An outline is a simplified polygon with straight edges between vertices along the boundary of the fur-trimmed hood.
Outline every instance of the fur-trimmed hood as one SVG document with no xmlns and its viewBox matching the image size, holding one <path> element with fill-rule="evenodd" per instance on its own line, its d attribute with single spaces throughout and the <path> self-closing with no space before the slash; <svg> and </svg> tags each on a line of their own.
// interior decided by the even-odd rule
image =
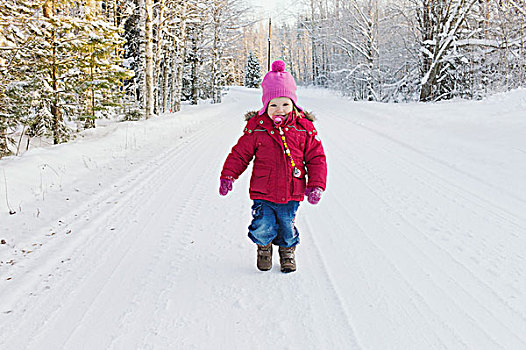
<svg viewBox="0 0 526 350">
<path fill-rule="evenodd" d="M 302 112 L 306 119 L 312 122 L 314 122 L 316 118 L 315 117 L 311 112 L 306 111 L 302 111 Z M 246 113 L 244 117 L 245 117 L 245 121 L 247 121 L 254 117 L 255 117 L 258 115 L 258 111 L 250 111 Z"/>
</svg>

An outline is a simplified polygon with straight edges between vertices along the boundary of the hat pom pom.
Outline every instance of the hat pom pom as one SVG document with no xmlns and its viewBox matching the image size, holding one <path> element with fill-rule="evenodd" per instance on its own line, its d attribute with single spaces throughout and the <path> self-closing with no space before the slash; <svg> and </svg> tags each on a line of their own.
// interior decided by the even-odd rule
<svg viewBox="0 0 526 350">
<path fill-rule="evenodd" d="M 285 62 L 284 62 L 281 60 L 277 60 L 272 63 L 272 71 L 279 72 L 283 72 L 285 69 Z"/>
</svg>

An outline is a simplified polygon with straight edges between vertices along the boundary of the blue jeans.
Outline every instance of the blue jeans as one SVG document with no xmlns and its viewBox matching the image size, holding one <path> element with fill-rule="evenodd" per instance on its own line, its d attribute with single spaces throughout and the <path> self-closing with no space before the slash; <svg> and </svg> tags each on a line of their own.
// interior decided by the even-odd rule
<svg viewBox="0 0 526 350">
<path fill-rule="evenodd" d="M 255 200 L 252 209 L 252 213 L 253 219 L 249 228 L 248 237 L 255 243 L 264 246 L 271 242 L 275 245 L 286 247 L 291 247 L 299 244 L 299 233 L 295 225 L 295 216 L 300 203 L 297 201 L 290 201 L 285 204 L 275 203 L 264 200 Z"/>
</svg>

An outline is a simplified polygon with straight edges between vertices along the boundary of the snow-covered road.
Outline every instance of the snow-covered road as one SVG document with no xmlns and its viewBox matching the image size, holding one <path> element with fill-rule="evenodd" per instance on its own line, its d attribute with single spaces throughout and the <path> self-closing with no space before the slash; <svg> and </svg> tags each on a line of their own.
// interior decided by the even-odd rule
<svg viewBox="0 0 526 350">
<path fill-rule="evenodd" d="M 298 272 L 282 275 L 277 265 L 267 273 L 255 269 L 255 248 L 246 236 L 250 215 L 247 172 L 234 186 L 234 191 L 224 198 L 217 195 L 218 177 L 223 160 L 243 130 L 242 113 L 259 105 L 259 92 L 234 87 L 221 105 L 189 107 L 179 114 L 148 121 L 108 126 L 79 142 L 27 153 L 24 157 L 0 160 L 0 177 L 6 176 L 8 198 L 18 213 L 9 217 L 5 202 L 0 209 L 0 273 L 0 349 L 478 349 L 526 349 L 526 123 L 526 91 L 519 91 L 484 101 L 397 105 L 350 102 L 321 90 L 300 90 L 300 102 L 318 115 L 317 125 L 328 157 L 329 173 L 328 188 L 318 207 L 303 203 L 297 220 L 302 241 L 297 251 Z M 5 184 L 1 184 L 0 195 L 5 198 Z"/>
</svg>

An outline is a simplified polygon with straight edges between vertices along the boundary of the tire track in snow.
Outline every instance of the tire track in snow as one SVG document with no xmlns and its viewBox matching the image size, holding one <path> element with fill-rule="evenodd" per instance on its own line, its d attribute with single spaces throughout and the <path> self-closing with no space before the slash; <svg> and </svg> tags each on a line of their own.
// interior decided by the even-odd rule
<svg viewBox="0 0 526 350">
<path fill-rule="evenodd" d="M 127 298 L 132 300 L 131 304 L 136 306 L 132 313 L 141 315 L 145 318 L 140 318 L 139 328 L 131 330 L 139 337 L 138 341 L 152 332 L 155 333 L 155 329 L 152 325 L 151 312 L 155 305 L 164 304 L 159 300 L 168 286 L 161 291 L 157 290 L 160 286 L 152 283 L 152 279 L 161 283 L 173 283 L 158 275 L 152 265 L 156 261 L 152 262 L 148 259 L 155 259 L 160 264 L 160 255 L 169 247 L 163 246 L 159 248 L 154 248 L 145 253 L 144 258 L 144 263 L 148 262 L 149 267 L 140 288 L 138 290 L 139 292 L 144 291 L 144 295 L 146 299 L 137 299 L 136 293 L 131 295 Z M 204 154 L 190 151 L 206 143 L 207 137 L 203 137 L 216 125 L 212 125 L 204 129 L 197 133 L 192 141 L 187 143 L 185 147 L 168 159 L 168 163 L 177 156 L 177 161 L 175 161 L 161 173 L 159 167 L 153 175 L 155 181 L 150 181 L 153 188 L 159 188 L 168 190 L 166 180 L 171 178 L 176 179 L 175 175 L 179 175 L 183 171 L 189 178 L 193 173 L 189 171 L 200 163 L 196 161 L 192 163 L 184 160 L 190 158 L 197 161 Z M 156 212 L 154 216 L 149 221 L 144 223 L 148 227 L 145 234 L 152 236 L 147 239 L 156 239 L 163 232 L 169 231 L 177 222 L 180 217 L 176 215 L 171 217 L 168 224 L 163 223 L 172 211 L 171 206 L 159 207 L 160 203 L 156 203 L 158 199 L 164 199 L 162 191 L 158 190 L 153 192 L 159 194 L 151 197 L 156 199 L 153 203 L 148 202 L 143 204 L 139 203 L 140 207 L 152 208 L 152 204 L 156 204 L 155 208 L 160 208 L 160 213 Z M 185 232 L 183 232 L 183 237 L 179 237 L 173 246 L 177 247 L 176 253 L 183 253 L 185 249 L 179 249 L 185 246 L 182 241 L 185 236 Z M 130 255 L 131 244 L 125 256 L 118 260 L 120 266 L 125 259 L 132 261 L 138 257 Z M 77 335 L 73 341 L 82 344 L 84 336 L 83 335 L 85 331 L 94 332 L 90 329 L 85 329 Z M 184 164 L 192 164 L 191 168 L 187 167 L 183 169 L 179 166 L 174 166 L 181 161 Z M 120 326 L 112 325 L 117 332 L 113 337 L 116 337 L 120 332 Z M 176 254 L 177 257 L 185 258 L 185 254 Z M 107 288 L 109 294 L 116 288 Z M 130 214 L 123 213 L 124 218 Z M 138 343 L 134 343 L 131 347 L 135 347 Z M 148 196 L 151 191 L 146 191 Z M 108 297 L 103 297 L 102 302 Z M 141 328 L 149 326 L 147 329 Z M 121 315 L 120 320 L 124 319 Z M 153 289 L 147 289 L 151 286 Z M 160 242 L 164 242 L 161 238 Z M 100 294 L 96 297 L 100 298 Z M 165 239 L 167 234 L 164 234 Z M 156 243 L 155 247 L 159 246 Z M 151 294 L 145 291 L 148 290 Z M 112 341 L 108 338 L 107 341 Z"/>
<path fill-rule="evenodd" d="M 206 192 L 203 183 L 206 177 L 211 177 L 212 167 L 203 167 L 203 162 L 200 162 L 206 154 L 206 141 L 198 144 L 188 146 L 186 157 L 177 160 L 184 165 L 171 176 L 180 184 L 180 188 L 174 188 L 176 191 L 175 196 L 182 199 L 173 206 L 174 215 L 169 227 L 163 236 L 161 245 L 163 249 L 156 256 L 156 268 L 152 268 L 152 274 L 156 271 L 163 271 L 163 265 L 168 264 L 171 269 L 165 278 L 161 276 L 152 276 L 156 279 L 165 279 L 168 284 L 160 291 L 144 289 L 142 293 L 135 296 L 134 300 L 140 310 L 132 310 L 127 314 L 127 318 L 119 328 L 128 329 L 127 333 L 121 334 L 120 341 L 125 343 L 136 337 L 136 342 L 130 342 L 144 349 L 151 347 L 152 343 L 159 342 L 159 339 L 149 339 L 153 337 L 157 338 L 161 337 L 167 348 L 171 342 L 169 335 L 162 332 L 162 324 L 167 321 L 163 317 L 169 301 L 169 292 L 177 287 L 175 283 L 177 276 L 184 268 L 183 262 L 189 260 L 184 254 L 192 245 L 198 214 L 204 212 L 203 204 Z M 151 293 L 158 293 L 159 297 L 155 303 L 140 303 Z M 148 328 L 149 332 L 144 332 L 142 337 L 137 335 L 137 325 Z M 109 347 L 113 348 L 122 348 L 117 338 Z M 210 129 L 207 134 L 202 136 L 203 140 L 210 140 Z M 183 250 L 172 248 L 177 245 L 183 246 Z M 176 238 L 176 233 L 181 233 L 182 237 Z M 150 283 L 151 287 L 155 287 L 156 283 Z"/>
<path fill-rule="evenodd" d="M 119 194 L 128 193 L 141 179 L 147 180 L 149 169 L 171 157 L 170 153 L 178 152 L 181 147 L 190 142 L 199 135 L 191 134 L 174 148 L 161 154 L 150 161 L 146 165 L 134 170 L 123 178 L 107 188 L 97 193 L 87 202 L 83 203 L 78 207 L 73 208 L 67 213 L 60 216 L 56 221 L 60 224 L 52 231 L 57 234 L 51 235 L 45 233 L 49 230 L 42 230 L 42 236 L 47 236 L 42 248 L 36 249 L 32 252 L 32 265 L 28 265 L 27 271 L 34 271 L 49 267 L 41 262 L 48 257 L 34 258 L 39 253 L 39 250 L 50 250 L 63 243 L 62 239 L 56 238 L 61 234 L 65 235 L 70 231 L 74 233 L 68 237 L 69 241 L 79 239 L 71 227 L 83 221 L 88 223 L 91 218 L 91 213 L 104 210 L 111 210 L 116 202 L 128 197 L 123 197 Z M 9 299 L 4 297 L 1 301 L 3 304 L 2 309 L 8 310 L 7 304 L 16 304 L 13 302 L 8 302 Z M 8 274 L 20 278 L 24 278 L 24 276 L 18 276 L 14 273 L 7 271 Z M 19 283 L 17 285 L 26 286 L 26 283 Z M 100 208 L 105 205 L 107 209 Z M 12 294 L 17 295 L 14 291 Z"/>
<path fill-rule="evenodd" d="M 74 268 L 85 269 L 93 265 L 90 259 L 98 254 L 88 254 L 98 250 L 107 255 L 113 252 L 108 247 L 113 247 L 131 238 L 121 233 L 120 240 L 114 242 L 108 241 L 116 236 L 102 237 L 100 231 L 107 231 L 108 225 L 115 226 L 119 224 L 125 226 L 134 224 L 125 222 L 130 215 L 136 216 L 143 205 L 148 203 L 151 191 L 155 189 L 157 183 L 150 181 L 158 175 L 166 176 L 175 169 L 178 165 L 166 161 L 185 151 L 186 145 L 196 141 L 203 133 L 203 129 L 191 135 L 182 143 L 177 145 L 172 149 L 155 158 L 117 183 L 115 186 L 124 190 L 125 194 L 120 200 L 121 204 L 114 207 L 105 204 L 114 202 L 114 192 L 109 190 L 102 193 L 85 205 L 75 214 L 76 210 L 72 211 L 70 218 L 63 221 L 70 223 L 69 227 L 74 228 L 76 233 L 75 240 L 68 241 L 68 255 L 75 256 L 74 262 L 70 263 L 69 272 Z M 65 288 L 64 297 L 75 290 L 77 285 L 84 282 L 88 276 L 74 276 L 77 282 L 70 285 L 53 285 L 53 281 L 45 282 L 53 287 L 44 286 L 42 282 L 37 289 L 44 291 L 48 289 Z M 59 302 L 40 297 L 39 305 L 44 306 L 49 303 L 57 307 L 52 313 L 58 314 L 62 306 Z M 89 226 L 91 231 L 95 231 L 99 234 L 91 235 L 87 234 L 82 237 L 81 233 L 85 217 L 90 218 Z M 42 315 L 44 319 L 34 326 L 42 329 L 50 315 Z M 44 269 L 40 269 L 40 274 L 43 270 L 51 271 L 55 269 L 48 264 L 43 264 Z M 123 206 L 127 201 L 140 203 L 133 207 Z M 26 309 L 40 309 L 31 305 L 26 305 Z M 17 293 L 19 299 L 26 297 Z M 218 122 L 212 124 L 209 128 L 213 128 Z M 62 276 L 56 276 L 63 278 L 67 276 L 67 272 Z M 101 263 L 93 267 L 100 268 Z M 153 166 L 156 172 L 150 171 Z M 41 261 L 36 260 L 35 266 Z M 51 259 L 53 265 L 56 259 Z M 133 237 L 137 238 L 138 233 Z M 58 265 L 56 269 L 61 269 Z M 100 203 L 104 203 L 101 207 Z"/>
<path fill-rule="evenodd" d="M 410 179 L 413 185 L 418 183 L 427 190 L 433 190 L 434 195 L 441 197 L 448 202 L 458 206 L 478 217 L 489 225 L 508 223 L 514 226 L 507 229 L 502 228 L 501 232 L 509 234 L 515 245 L 524 246 L 524 240 L 517 234 L 513 233 L 513 229 L 518 229 L 511 222 L 497 215 L 492 218 L 491 215 L 481 215 L 480 210 L 473 210 L 472 206 L 468 206 L 460 199 L 464 198 L 456 192 L 456 188 L 451 191 L 444 191 L 444 187 L 437 186 L 435 181 L 422 181 L 425 177 L 415 175 L 419 172 L 412 171 L 409 167 L 401 167 L 392 160 L 399 159 L 391 153 L 391 157 L 385 157 L 384 165 L 388 163 L 397 168 L 399 173 L 405 172 L 404 178 Z M 410 198 L 408 189 L 397 189 L 391 186 L 388 189 L 385 184 L 391 182 L 394 178 L 390 181 L 386 180 L 389 175 L 378 176 L 381 170 L 375 169 L 356 158 L 352 158 L 352 162 L 360 164 L 362 169 L 366 170 L 368 174 L 362 174 L 363 177 L 369 177 L 377 182 L 375 187 L 381 190 L 385 190 L 389 200 L 395 201 L 403 199 L 402 204 L 409 199 L 419 199 L 418 212 L 423 213 L 427 211 L 424 218 L 422 213 L 420 214 L 421 219 L 427 219 L 436 221 L 437 216 L 431 202 L 419 194 L 412 193 Z M 449 230 L 447 223 L 448 218 L 442 217 L 442 222 L 434 223 L 437 229 Z M 515 257 L 519 259 L 517 266 L 521 265 L 523 260 L 522 256 L 518 255 Z M 480 207 L 491 212 L 492 214 L 492 209 L 487 207 Z M 419 213 L 410 213 L 416 215 Z M 433 207 L 433 211 L 429 210 Z"/>
<path fill-rule="evenodd" d="M 436 194 L 448 200 L 448 202 L 454 202 L 468 210 L 472 210 L 470 206 L 465 206 L 464 202 L 457 200 L 465 198 L 458 194 L 459 188 L 455 186 L 451 190 L 445 191 L 446 186 L 440 187 L 437 185 L 437 181 L 424 181 L 427 177 L 414 175 L 419 172 L 411 169 L 413 162 L 408 161 L 402 154 L 394 154 L 392 149 L 370 142 L 367 147 L 370 149 L 375 149 L 380 153 L 387 153 L 391 155 L 390 157 L 384 157 L 386 163 L 396 164 L 394 167 L 406 173 L 406 178 L 411 178 L 416 182 L 421 182 L 426 189 L 433 189 Z M 481 280 L 466 264 L 461 262 L 453 256 L 450 252 L 445 250 L 432 236 L 425 234 L 425 237 L 438 248 L 447 253 L 449 257 L 471 273 L 477 280 L 489 290 L 512 312 L 526 323 L 526 319 L 524 315 L 520 313 L 512 307 L 489 285 Z M 524 239 L 517 234 L 513 234 L 512 229 L 499 231 L 513 236 L 508 239 L 512 239 L 514 243 L 507 242 L 508 246 L 506 252 L 508 259 L 510 255 L 510 250 L 515 252 L 516 256 L 513 258 L 517 259 L 515 266 L 523 266 L 524 258 L 521 254 L 523 250 L 519 247 L 526 247 L 524 243 Z M 489 226 L 502 220 L 507 223 L 509 220 L 498 215 L 491 221 L 489 215 L 482 215 L 477 211 L 472 212 L 486 222 Z M 418 206 L 420 211 L 427 210 L 433 206 L 430 203 L 422 198 L 423 205 Z M 398 210 L 397 212 L 406 222 L 411 223 L 411 219 Z M 369 174 L 362 176 L 374 178 L 373 170 L 369 168 Z M 401 167 L 396 163 L 400 160 L 407 165 Z M 495 212 L 489 207 L 485 206 L 481 208 L 488 210 L 491 213 Z M 485 243 L 482 248 L 486 251 L 490 249 Z M 377 189 L 383 187 L 377 181 Z M 396 191 L 399 195 L 403 195 L 403 191 Z M 434 173 L 427 171 L 427 174 L 434 175 Z M 418 226 L 412 224 L 416 231 Z M 522 272 L 518 272 L 517 275 L 522 275 Z M 378 151 L 378 145 L 382 148 Z M 515 292 L 520 292 L 516 288 Z M 398 197 L 394 195 L 393 199 Z M 427 215 L 433 215 L 432 212 Z M 357 147 L 364 147 L 362 145 Z M 388 203 L 384 201 L 388 206 Z M 390 209 L 395 210 L 395 208 Z"/>
<path fill-rule="evenodd" d="M 354 349 L 363 349 L 355 328 L 353 319 L 349 313 L 345 303 L 337 286 L 334 281 L 334 278 L 317 243 L 311 224 L 307 216 L 299 221 L 303 222 L 302 229 L 302 236 L 308 235 L 313 244 L 312 243 L 312 248 L 307 247 L 310 251 L 314 251 L 316 257 L 312 258 L 313 260 L 319 262 L 319 266 L 321 266 L 321 272 L 317 272 L 317 277 L 324 280 L 324 284 L 329 291 L 329 293 L 333 295 L 333 299 L 336 300 L 337 309 L 341 312 L 347 332 L 350 343 L 349 345 Z"/>
<path fill-rule="evenodd" d="M 432 171 L 412 161 L 413 158 L 408 159 L 403 156 L 404 152 L 398 153 L 394 153 L 391 148 L 383 147 L 384 151 L 391 154 L 396 158 L 403 160 L 411 166 L 427 173 L 445 184 L 458 190 L 458 194 L 462 194 L 464 199 L 474 205 L 483 207 L 487 209 L 494 208 L 500 209 L 499 211 L 493 210 L 493 214 L 511 222 L 522 230 L 526 230 L 526 220 L 522 215 L 512 212 L 508 209 L 502 207 L 487 197 L 482 197 L 473 191 L 465 187 L 461 187 L 438 173 Z M 417 149 L 386 134 L 373 129 L 362 124 L 348 119 L 338 115 L 334 116 L 342 122 L 353 125 L 367 131 L 371 134 L 388 141 L 388 143 L 394 144 L 437 164 L 465 177 L 494 190 L 501 194 L 505 194 L 512 199 L 520 203 L 519 206 L 524 206 L 526 202 L 523 198 L 517 196 L 482 179 L 467 172 L 457 168 L 439 159 Z M 484 207 L 481 203 L 488 205 Z"/>
<path fill-rule="evenodd" d="M 181 213 L 186 210 L 195 191 L 195 185 L 184 189 L 189 191 L 186 196 L 181 196 L 179 191 L 168 196 L 165 191 L 174 189 L 174 184 L 180 183 L 185 184 L 190 180 L 194 181 L 192 169 L 200 165 L 199 161 L 204 154 L 192 151 L 206 143 L 206 135 L 201 133 L 199 141 L 195 141 L 187 146 L 184 153 L 177 158 L 174 162 L 191 165 L 190 167 L 178 168 L 165 174 L 158 173 L 154 182 L 156 186 L 165 190 L 156 192 L 155 201 L 145 206 L 152 209 L 154 203 L 157 209 L 152 219 L 144 223 L 146 227 L 144 234 L 149 236 L 148 240 L 155 240 L 157 243 L 143 255 L 142 264 L 148 263 L 148 267 L 140 287 L 136 292 L 128 296 L 131 301 L 125 314 L 115 321 L 113 328 L 118 331 L 113 337 L 122 336 L 123 322 L 130 322 L 130 316 L 140 321 L 131 325 L 138 326 L 127 333 L 128 339 L 138 337 L 135 343 L 128 345 L 134 347 L 141 343 L 141 339 L 151 334 L 157 334 L 155 325 L 156 321 L 152 313 L 166 304 L 165 297 L 167 291 L 173 283 L 174 276 L 173 272 L 178 270 L 178 267 L 165 260 L 169 251 L 173 252 L 176 257 L 180 258 L 179 265 L 186 257 L 184 253 L 188 247 L 187 238 L 188 234 L 187 230 L 173 231 L 181 217 Z M 133 262 L 139 255 L 133 251 L 128 253 L 120 260 L 119 265 L 124 261 Z M 172 267 L 169 279 L 159 271 L 165 271 L 164 263 L 169 263 Z M 74 335 L 74 342 L 81 343 L 87 329 Z M 116 288 L 107 288 L 109 294 Z M 178 213 L 171 215 L 175 210 L 182 210 Z M 189 162 L 187 158 L 191 158 L 195 162 Z M 108 298 L 103 296 L 102 303 Z M 181 203 L 176 199 L 182 199 Z M 175 198 L 175 203 L 171 201 Z M 165 198 L 167 196 L 173 199 Z"/>
<path fill-rule="evenodd" d="M 465 218 L 455 223 L 450 208 L 447 216 L 443 216 L 439 219 L 437 215 L 437 210 L 431 210 L 434 206 L 428 199 L 417 194 L 420 204 L 417 211 L 410 214 L 415 217 L 420 216 L 422 220 L 433 221 L 434 231 L 447 231 L 450 237 L 445 239 L 449 240 L 453 238 L 459 239 L 455 231 L 466 230 L 468 235 L 462 235 L 465 242 L 458 248 L 472 251 L 470 258 L 478 265 L 486 262 L 486 272 L 493 274 L 507 274 L 518 285 L 525 271 L 516 269 L 524 264 L 525 260 L 523 252 L 526 247 L 526 242 L 521 232 L 526 231 L 526 227 L 516 220 L 522 220 L 516 217 L 514 219 L 494 208 L 490 202 L 477 200 L 473 201 L 469 194 L 475 191 L 470 191 L 467 198 L 464 189 L 455 184 L 451 185 L 451 181 L 442 182 L 443 176 L 436 180 L 436 174 L 432 171 L 410 161 L 406 157 L 404 152 L 395 153 L 395 148 L 372 142 L 368 140 L 363 140 L 369 147 L 376 148 L 381 147 L 380 153 L 389 153 L 391 157 L 384 157 L 384 162 L 391 164 L 405 173 L 405 177 L 413 179 L 412 184 L 421 184 L 427 194 L 431 190 L 438 196 L 443 198 L 448 202 L 460 208 L 459 212 L 465 215 L 469 213 L 473 220 L 486 222 L 484 231 L 488 231 L 487 227 L 494 227 L 495 232 L 499 232 L 499 245 L 495 247 L 488 247 L 488 240 L 495 242 L 495 234 L 490 232 L 481 238 L 481 231 L 474 233 L 466 227 Z M 514 271 L 503 270 L 499 272 L 494 271 L 494 266 L 501 266 L 509 264 L 510 259 L 516 262 Z M 397 195 L 390 197 L 389 201 L 399 201 L 399 197 L 407 197 L 408 189 L 396 190 Z M 487 254 L 480 256 L 475 255 L 475 251 L 496 251 L 491 259 L 492 265 L 487 264 L 489 258 Z M 510 286 L 515 294 L 521 294 L 519 287 Z M 375 183 L 378 188 L 385 187 L 385 181 Z M 434 181 L 424 181 L 430 174 Z M 418 171 L 423 169 L 424 175 Z M 509 237 L 500 237 L 507 234 Z M 384 179 L 389 175 L 384 174 Z M 424 217 L 422 213 L 427 212 Z M 478 239 L 474 241 L 476 235 Z M 412 199 L 417 198 L 413 195 Z"/>
<path fill-rule="evenodd" d="M 467 348 L 471 348 L 465 340 L 460 340 L 460 336 L 452 327 L 447 324 L 447 318 L 442 316 L 438 316 L 437 306 L 431 306 L 429 299 L 430 294 L 428 290 L 434 288 L 449 300 L 447 309 L 451 312 L 454 310 L 462 310 L 464 316 L 472 322 L 475 327 L 479 328 L 480 332 L 497 347 L 505 349 L 493 336 L 491 331 L 487 331 L 485 327 L 468 313 L 462 305 L 442 287 L 440 283 L 434 281 L 425 273 L 428 271 L 436 278 L 437 272 L 440 271 L 444 274 L 448 275 L 447 271 L 451 271 L 439 267 L 431 257 L 436 255 L 429 252 L 429 248 L 420 247 L 401 230 L 400 226 L 393 225 L 392 231 L 397 231 L 397 239 L 404 237 L 413 247 L 413 249 L 405 249 L 404 259 L 399 255 L 396 256 L 398 263 L 394 262 L 393 258 L 388 258 L 389 262 L 397 273 L 402 277 L 405 285 L 409 287 L 419 301 L 429 313 L 422 311 L 419 312 L 425 322 L 429 322 L 428 318 L 430 314 L 434 315 L 437 321 L 441 326 L 454 334 L 461 344 Z M 415 285 L 415 269 L 420 270 L 418 280 L 428 283 L 432 283 L 433 286 L 426 286 L 427 294 L 425 295 L 418 291 L 420 288 Z M 384 202 L 379 193 L 375 192 L 363 179 L 364 178 L 355 174 L 353 175 L 362 182 L 368 190 L 372 192 L 386 207 L 392 209 Z M 455 280 L 452 279 L 447 282 L 452 282 L 457 285 L 456 291 L 460 290 L 470 297 L 470 293 L 465 289 Z M 382 249 L 374 243 L 375 241 L 372 237 L 368 240 L 376 246 L 386 257 L 390 255 L 386 249 Z M 420 232 L 417 228 L 405 220 L 406 225 L 416 232 Z M 362 233 L 369 238 L 368 230 L 358 224 L 361 228 Z M 402 271 L 413 270 L 411 278 Z M 438 331 L 431 324 L 428 329 L 436 333 Z M 440 298 L 436 295 L 432 300 L 435 305 Z M 491 311 L 478 302 L 478 306 L 491 313 Z M 424 248 L 428 253 L 423 253 L 422 248 Z M 379 212 L 389 212 L 389 210 L 382 210 Z M 425 270 L 421 269 L 420 266 L 424 266 Z M 498 318 L 492 315 L 496 321 Z M 398 245 L 399 249 L 403 245 Z M 429 270 L 432 266 L 434 270 Z M 419 308 L 414 303 L 414 307 Z M 409 318 L 413 314 L 408 314 Z M 426 263 L 421 264 L 422 260 Z M 516 339 L 521 340 L 515 335 Z M 436 338 L 441 339 L 438 335 Z M 416 261 L 420 259 L 420 263 Z M 473 274 L 472 278 L 476 278 Z"/>
<path fill-rule="evenodd" d="M 371 173 L 372 170 L 369 170 L 369 174 L 355 174 L 355 177 L 358 179 L 367 186 L 369 187 L 369 188 L 374 194 L 377 198 L 382 199 L 382 200 L 387 209 L 382 211 L 383 212 L 387 213 L 395 211 L 398 215 L 399 214 L 395 209 L 395 208 L 389 206 L 387 202 L 386 202 L 382 198 L 382 194 L 374 190 L 373 189 L 368 183 L 371 182 L 371 178 L 375 179 L 374 178 L 375 173 L 373 172 Z M 474 278 L 480 282 L 483 283 L 475 276 L 471 270 L 464 265 L 457 261 L 458 264 L 464 269 Z M 362 144 L 355 144 L 354 147 L 349 147 L 348 145 L 344 148 L 342 149 L 356 149 L 360 150 L 360 149 L 364 150 L 364 145 Z M 408 226 L 412 226 L 410 230 L 417 232 L 418 230 L 417 228 L 408 221 L 407 222 L 407 218 L 403 218 L 405 222 L 405 226 L 410 225 Z M 397 159 L 397 158 L 392 156 L 390 157 L 383 157 L 388 163 L 393 161 Z M 373 143 L 372 142 L 366 146 L 369 150 L 373 149 L 374 150 L 375 148 Z M 521 342 L 523 342 L 524 341 L 519 338 L 516 333 L 515 336 L 515 340 Z M 495 292 L 492 288 L 487 285 L 482 284 L 485 288 L 489 288 L 490 291 Z M 378 154 L 385 153 L 383 154 L 388 153 L 383 150 L 378 151 L 378 150 L 375 151 L 380 153 Z M 343 165 L 347 170 L 348 171 L 352 173 L 350 167 Z M 343 153 L 338 159 L 343 160 L 345 155 Z M 496 297 L 501 301 L 503 301 L 501 297 L 500 299 L 495 293 L 495 297 Z M 402 233 L 396 226 L 392 225 L 401 233 Z M 450 253 L 445 252 L 449 255 L 449 258 L 453 257 L 449 254 Z M 440 249 L 441 248 L 435 245 L 437 244 L 432 243 L 436 246 L 435 247 Z M 514 310 L 509 308 L 508 304 L 508 309 L 513 312 Z M 487 309 L 485 310 L 491 313 L 491 310 Z M 484 308 L 480 302 L 479 305 L 483 308 Z M 376 185 L 380 184 L 376 180 Z M 359 167 L 364 168 L 363 164 Z M 340 145 L 341 148 L 344 145 Z M 345 193 L 348 191 L 342 191 Z M 362 154 L 366 154 L 368 153 L 364 153 Z M 386 190 L 384 187 L 384 191 Z M 415 244 L 415 242 L 411 243 Z M 498 320 L 498 318 L 494 319 Z M 354 152 L 357 153 L 358 155 L 358 152 Z M 444 260 L 447 261 L 448 259 Z M 379 187 L 382 188 L 382 186 Z M 406 238 L 408 238 L 407 235 Z M 341 162 L 340 165 L 342 164 Z"/>
<path fill-rule="evenodd" d="M 458 333 L 441 318 L 437 314 L 412 282 L 416 276 L 408 277 L 393 259 L 400 257 L 389 252 L 398 246 L 397 241 L 390 245 L 390 249 L 383 248 L 371 232 L 377 231 L 381 228 L 376 224 L 374 228 L 367 228 L 359 223 L 364 222 L 370 224 L 380 220 L 380 216 L 376 215 L 373 220 L 370 215 L 371 210 L 365 211 L 360 218 L 346 208 L 345 203 L 338 198 L 331 197 L 324 199 L 332 201 L 332 207 L 341 208 L 334 212 L 324 213 L 325 222 L 331 222 L 332 227 L 337 226 L 345 233 L 354 233 L 348 239 L 350 243 L 338 241 L 337 246 L 332 247 L 336 254 L 342 255 L 340 259 L 334 258 L 328 263 L 339 277 L 347 277 L 350 273 L 335 265 L 348 265 L 353 277 L 358 276 L 358 283 L 353 283 L 352 289 L 344 283 L 350 283 L 342 278 L 335 279 L 340 290 L 345 290 L 347 294 L 351 293 L 358 294 L 355 301 L 351 297 L 346 300 L 353 300 L 350 304 L 344 306 L 348 309 L 358 310 L 361 317 L 376 310 L 379 304 L 383 307 L 382 322 L 388 322 L 382 326 L 374 317 L 369 320 L 361 319 L 361 327 L 368 322 L 374 324 L 373 335 L 374 339 L 368 339 L 368 347 L 380 349 L 384 348 L 385 344 L 373 345 L 377 340 L 377 332 L 381 330 L 383 340 L 390 344 L 393 348 L 402 349 L 410 347 L 437 348 L 448 348 L 444 335 L 444 329 L 450 338 L 455 339 L 455 346 L 461 345 L 468 349 L 467 344 L 460 338 Z M 368 300 L 375 294 L 381 294 L 369 306 L 376 309 L 368 309 L 362 305 L 356 305 L 356 301 L 363 299 Z M 411 327 L 407 327 L 402 330 L 411 334 L 400 334 L 401 330 L 395 327 L 402 320 L 411 323 Z M 360 259 L 355 258 L 353 264 L 349 264 L 350 259 L 344 252 L 352 255 L 353 251 L 360 255 Z M 395 300 L 409 298 L 409 304 L 405 303 L 394 305 Z M 419 270 L 418 264 L 404 264 L 412 270 Z M 401 286 L 411 292 L 397 291 Z M 415 321 L 415 310 L 420 317 Z M 397 299 L 390 298 L 394 291 Z M 396 307 L 400 309 L 395 313 L 391 310 Z M 346 224 L 338 224 L 344 218 Z M 425 274 L 419 271 L 419 275 L 425 278 Z M 387 337 L 388 331 L 392 334 L 392 338 Z M 434 336 L 430 338 L 429 332 L 433 332 Z M 368 263 L 372 265 L 372 269 L 367 267 Z M 405 318 L 401 316 L 400 312 L 404 312 Z M 375 260 L 370 263 L 364 260 Z M 361 269 L 362 273 L 354 272 Z M 367 333 L 367 329 L 360 332 Z M 389 314 L 393 319 L 388 319 Z"/>
<path fill-rule="evenodd" d="M 497 224 L 501 234 L 509 234 L 511 237 L 506 238 L 506 243 L 507 247 L 501 247 L 500 249 L 488 247 L 488 237 L 481 237 L 475 242 L 473 242 L 474 234 L 469 233 L 470 242 L 465 242 L 465 246 L 470 245 L 474 249 L 474 243 L 478 243 L 482 244 L 479 249 L 490 250 L 495 250 L 495 259 L 504 258 L 513 258 L 516 262 L 515 266 L 523 266 L 524 259 L 521 254 L 524 250 L 520 247 L 525 247 L 524 240 L 519 235 L 512 232 L 517 227 L 509 227 L 499 226 L 510 222 L 504 219 L 499 220 L 499 217 L 492 218 L 491 215 L 482 215 L 480 210 L 476 211 L 470 206 L 466 206 L 464 202 L 458 198 L 462 199 L 462 195 L 455 195 L 454 192 L 445 191 L 439 187 L 432 181 L 422 181 L 423 177 L 418 177 L 407 167 L 398 167 L 400 171 L 406 173 L 406 178 L 412 178 L 413 183 L 419 183 L 427 189 L 432 189 L 436 195 L 445 199 L 446 201 L 462 208 L 464 212 L 470 211 L 480 219 L 480 221 L 484 221 L 490 226 Z M 428 210 L 434 206 L 430 201 L 420 195 L 418 198 L 419 203 L 418 208 L 422 212 L 419 217 L 423 217 L 425 213 L 424 219 L 436 221 L 438 216 Z M 435 230 L 446 232 L 451 235 L 456 234 L 453 232 L 462 230 L 458 225 L 452 229 L 448 226 L 448 218 L 440 217 L 441 222 L 435 225 Z M 393 187 L 391 192 L 396 194 L 391 199 L 404 196 L 404 192 Z M 440 245 L 433 235 L 425 234 L 428 238 L 438 245 Z M 399 210 L 396 211 L 408 221 L 414 221 L 409 218 Z M 506 253 L 499 253 L 502 249 L 506 249 Z M 491 212 L 491 208 L 483 207 Z M 379 183 L 377 189 L 382 187 Z M 495 263 L 503 263 L 496 260 Z M 516 274 L 522 275 L 522 271 Z M 489 257 L 485 255 L 486 261 Z M 369 168 L 369 172 L 374 171 Z"/>
</svg>

